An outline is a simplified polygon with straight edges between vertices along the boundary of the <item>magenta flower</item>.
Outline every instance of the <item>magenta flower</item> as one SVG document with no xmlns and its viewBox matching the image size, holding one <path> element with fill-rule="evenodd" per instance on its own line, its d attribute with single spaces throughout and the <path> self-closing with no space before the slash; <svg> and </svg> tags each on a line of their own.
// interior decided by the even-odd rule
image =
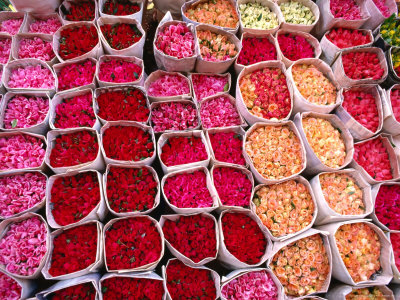
<svg viewBox="0 0 400 300">
<path fill-rule="evenodd" d="M 384 0 L 373 0 L 373 1 L 376 6 L 380 11 L 385 18 L 387 18 L 391 15 L 390 12 L 389 7 L 386 5 Z"/>
<path fill-rule="evenodd" d="M 400 233 L 392 233 L 394 232 L 390 233 L 390 240 L 392 244 L 393 252 L 394 254 L 395 264 L 398 270 L 400 270 Z"/>
<path fill-rule="evenodd" d="M 205 128 L 226 127 L 230 126 L 241 125 L 242 122 L 238 111 L 235 105 L 231 101 L 229 97 L 223 95 L 218 97 L 204 101 L 201 105 L 200 110 L 200 115 L 203 127 Z"/>
<path fill-rule="evenodd" d="M 362 19 L 362 17 L 360 9 L 355 0 L 330 0 L 330 8 L 332 15 L 336 18 L 342 18 L 346 20 L 355 20 Z"/>
<path fill-rule="evenodd" d="M 30 24 L 28 33 L 37 33 L 50 34 L 54 34 L 62 25 L 61 23 L 57 17 L 51 17 L 45 20 L 36 19 Z"/>
<path fill-rule="evenodd" d="M 0 32 L 5 32 L 10 34 L 11 35 L 16 35 L 18 32 L 23 22 L 23 18 L 19 18 L 15 19 L 9 19 L 4 21 L 0 23 Z"/>
<path fill-rule="evenodd" d="M 277 39 L 281 50 L 283 55 L 289 60 L 294 61 L 304 58 L 314 58 L 314 50 L 310 43 L 303 37 L 299 35 L 291 34 L 280 34 Z"/>
<path fill-rule="evenodd" d="M 253 64 L 264 61 L 273 60 L 277 60 L 277 52 L 274 44 L 273 44 L 266 38 L 258 38 L 252 37 L 250 38 L 243 38 L 242 44 L 242 48 L 237 59 L 237 63 L 243 65 L 247 66 Z"/>
<path fill-rule="evenodd" d="M 241 165 L 245 166 L 246 162 L 243 156 L 243 148 L 242 146 L 243 136 L 234 132 L 219 132 L 213 134 L 209 133 L 210 140 L 215 159 L 221 162 L 224 162 Z"/>
<path fill-rule="evenodd" d="M 156 48 L 167 55 L 175 57 L 179 59 L 187 57 L 190 57 L 194 55 L 194 43 L 195 43 L 193 34 L 187 26 L 187 24 L 179 23 L 175 25 L 174 24 L 165 27 L 160 31 L 155 42 Z"/>
<path fill-rule="evenodd" d="M 29 65 L 25 67 L 19 67 L 12 70 L 9 78 L 8 85 L 11 88 L 24 88 L 47 89 L 53 89 L 55 86 L 55 79 L 50 69 L 38 64 L 34 66 L 33 65 Z"/>
<path fill-rule="evenodd" d="M 52 47 L 52 42 L 45 41 L 37 37 L 31 38 L 25 38 L 20 41 L 18 51 L 18 56 L 20 59 L 29 58 L 34 58 L 39 59 L 45 61 L 51 61 L 55 56 Z"/>
<path fill-rule="evenodd" d="M 156 80 L 149 85 L 148 92 L 148 96 L 159 97 L 176 96 L 181 95 L 190 94 L 190 88 L 187 79 L 181 76 L 173 74 L 166 74 L 161 76 Z"/>
<path fill-rule="evenodd" d="M 198 126 L 198 122 L 197 111 L 194 103 L 168 102 L 159 104 L 151 111 L 151 120 L 153 124 L 153 128 L 155 132 L 162 132 L 168 130 L 173 130 L 177 131 L 196 128 Z"/>
<path fill-rule="evenodd" d="M 134 82 L 138 80 L 142 73 L 142 68 L 134 62 L 125 61 L 121 59 L 115 58 L 117 59 L 111 59 L 101 62 L 99 72 L 99 79 L 102 81 L 118 83 Z"/>
<path fill-rule="evenodd" d="M 384 225 L 391 230 L 400 230 L 400 225 L 398 221 L 400 214 L 400 185 L 382 185 L 379 189 L 376 199 L 375 204 L 375 214 L 379 221 Z"/>
<path fill-rule="evenodd" d="M 228 76 L 214 75 L 192 74 L 192 81 L 194 92 L 198 101 L 200 102 L 206 97 L 214 95 L 220 92 L 228 92 L 229 87 Z"/>
<path fill-rule="evenodd" d="M 0 299 L 15 300 L 17 300 L 21 299 L 22 288 L 21 287 L 16 280 L 9 276 L 4 273 L 0 272 Z"/>
<path fill-rule="evenodd" d="M 12 42 L 11 38 L 3 38 L 1 39 L 0 40 L 0 63 L 5 64 L 9 61 L 11 49 L 11 42 Z"/>
<path fill-rule="evenodd" d="M 69 64 L 65 66 L 59 71 L 58 76 L 58 90 L 62 91 L 90 84 L 94 81 L 94 79 L 96 68 L 96 64 L 88 59 L 82 62 L 78 63 Z"/>
<path fill-rule="evenodd" d="M 391 89 L 390 95 L 390 99 L 392 108 L 393 114 L 395 118 L 399 123 L 400 119 L 400 90 L 396 89 Z"/>
</svg>

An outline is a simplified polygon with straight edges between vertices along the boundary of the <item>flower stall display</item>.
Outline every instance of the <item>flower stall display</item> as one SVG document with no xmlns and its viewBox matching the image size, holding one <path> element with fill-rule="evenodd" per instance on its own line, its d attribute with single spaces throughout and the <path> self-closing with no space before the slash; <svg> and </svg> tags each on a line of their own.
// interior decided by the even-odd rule
<svg viewBox="0 0 400 300">
<path fill-rule="evenodd" d="M 13 36 L 20 32 L 21 28 L 25 21 L 26 16 L 24 12 L 12 12 L 2 11 L 0 15 L 0 33 L 6 33 L 12 36 Z"/>
<path fill-rule="evenodd" d="M 280 25 L 283 21 L 283 17 L 281 12 L 278 6 L 274 3 L 269 1 L 257 2 L 252 2 L 240 1 L 238 4 L 240 15 L 240 20 L 241 30 L 250 32 L 258 32 L 269 33 L 274 34 Z"/>
<path fill-rule="evenodd" d="M 61 19 L 57 13 L 52 14 L 29 14 L 26 19 L 26 23 L 24 25 L 22 29 L 22 33 L 29 33 L 44 34 L 53 35 L 62 25 Z"/>
<path fill-rule="evenodd" d="M 164 252 L 164 236 L 161 228 L 157 221 L 148 216 L 136 216 L 113 219 L 106 224 L 104 228 L 104 252 L 105 264 L 107 272 L 130 271 L 149 271 L 155 268 L 163 256 Z"/>
<path fill-rule="evenodd" d="M 361 10 L 359 6 L 355 0 L 331 0 L 330 3 L 330 8 L 332 15 L 336 18 L 342 18 L 345 20 L 357 20 L 362 18 L 362 15 Z M 342 9 L 345 7 L 347 9 Z"/>
<path fill-rule="evenodd" d="M 60 5 L 59 10 L 59 14 L 64 24 L 68 24 L 76 22 L 85 21 L 92 21 L 92 22 L 96 20 L 98 16 L 98 12 L 97 1 L 93 0 L 78 1 L 76 0 L 66 0 Z"/>
<path fill-rule="evenodd" d="M 146 166 L 142 167 L 132 167 L 109 164 L 104 175 L 103 182 L 105 193 L 105 201 L 110 212 L 115 215 L 121 217 L 136 214 L 145 214 L 149 213 L 159 205 L 160 201 L 160 183 L 156 171 L 151 167 Z"/>
<path fill-rule="evenodd" d="M 135 19 L 142 23 L 142 18 L 144 6 L 144 2 L 142 1 L 115 0 L 99 0 L 99 10 L 102 17 L 109 16 L 107 17 L 114 16 L 120 18 L 124 18 Z"/>
<path fill-rule="evenodd" d="M 314 2 L 310 1 L 298 1 L 286 0 L 282 0 L 276 3 L 278 4 L 284 20 L 281 26 L 282 29 L 298 30 L 300 31 L 309 33 L 312 30 L 319 20 L 320 14 L 318 7 Z"/>
<path fill-rule="evenodd" d="M 10 60 L 11 56 L 11 46 L 12 38 L 6 36 L 6 34 L 1 34 L 0 37 L 0 62 L 1 64 L 5 64 Z"/>
<path fill-rule="evenodd" d="M 379 32 L 380 36 L 386 44 L 387 45 L 396 47 L 400 46 L 400 31 L 397 29 L 399 24 L 399 20 L 396 15 L 393 15 L 388 18 L 381 24 L 379 28 Z"/>
<path fill-rule="evenodd" d="M 337 285 L 328 291 L 327 297 L 331 299 L 350 300 L 372 299 L 383 300 L 395 300 L 392 290 L 385 286 L 380 286 L 358 287 L 354 287 L 347 285 Z"/>
<path fill-rule="evenodd" d="M 365 4 L 371 16 L 366 22 L 363 27 L 369 29 L 373 30 L 377 28 L 383 22 L 392 15 L 397 15 L 398 11 L 397 3 L 393 0 L 367 0 Z"/>
<path fill-rule="evenodd" d="M 97 64 L 96 77 L 100 87 L 109 86 L 115 86 L 128 84 L 139 85 L 143 85 L 144 71 L 143 61 L 141 59 L 134 57 L 105 55 L 100 57 Z"/>
<path fill-rule="evenodd" d="M 194 100 L 199 103 L 205 98 L 211 96 L 221 93 L 229 92 L 231 84 L 231 77 L 230 73 L 220 74 L 195 73 L 191 73 L 189 76 L 193 92 Z"/>
<path fill-rule="evenodd" d="M 384 184 L 378 185 L 374 191 L 374 195 L 376 193 L 374 212 L 373 219 L 377 225 L 381 227 L 383 230 L 388 231 L 400 232 L 400 227 L 397 221 L 397 216 L 400 211 L 400 186 L 395 183 L 391 183 L 389 184 Z"/>
<path fill-rule="evenodd" d="M 12 51 L 12 56 L 16 59 L 32 58 L 39 59 L 48 63 L 51 65 L 55 60 L 55 54 L 53 51 L 52 42 L 52 38 L 46 35 L 42 34 L 38 34 L 32 37 L 32 34 L 19 34 L 14 37 L 14 45 Z"/>
<path fill-rule="evenodd" d="M 18 281 L 12 277 L 2 272 L 0 272 L 0 296 L 2 299 L 17 300 L 22 299 L 23 295 L 22 287 Z"/>
<path fill-rule="evenodd" d="M 95 80 L 95 76 L 96 70 L 97 60 L 93 58 L 89 58 L 87 59 L 81 59 L 77 61 L 55 64 L 53 67 L 57 77 L 58 83 L 57 92 L 63 92 L 69 90 L 78 90 L 88 88 L 96 88 Z"/>
<path fill-rule="evenodd" d="M 159 101 L 181 99 L 187 99 L 191 100 L 191 94 L 190 80 L 185 76 L 180 73 L 176 72 L 168 72 L 161 70 L 157 70 L 149 75 L 144 84 L 144 87 L 147 93 L 150 100 L 154 102 Z"/>
<path fill-rule="evenodd" d="M 384 115 L 383 126 L 384 130 L 394 136 L 400 134 L 400 93 L 399 88 L 400 90 L 400 85 L 396 84 L 390 88 L 382 93 L 382 103 Z"/>
</svg>

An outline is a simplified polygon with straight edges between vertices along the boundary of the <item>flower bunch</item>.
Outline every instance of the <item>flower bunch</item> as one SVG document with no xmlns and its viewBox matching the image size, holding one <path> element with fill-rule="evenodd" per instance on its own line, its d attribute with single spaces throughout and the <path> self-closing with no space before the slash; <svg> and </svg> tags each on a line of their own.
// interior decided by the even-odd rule
<svg viewBox="0 0 400 300">
<path fill-rule="evenodd" d="M 55 117 L 54 124 L 56 128 L 63 128 L 86 127 L 92 127 L 95 123 L 96 119 L 94 114 L 92 100 L 92 93 L 90 92 L 85 94 L 68 98 L 63 99 L 63 101 L 55 107 Z"/>
<path fill-rule="evenodd" d="M 121 50 L 130 47 L 136 43 L 142 38 L 142 34 L 138 28 L 136 24 L 122 23 L 117 23 L 113 24 L 105 24 L 100 27 L 101 31 L 110 47 L 117 50 Z"/>
<path fill-rule="evenodd" d="M 357 215 L 364 214 L 366 209 L 363 199 L 363 192 L 352 177 L 343 173 L 326 173 L 319 176 L 320 184 L 324 198 L 330 208 L 339 214 L 344 215 Z"/>
<path fill-rule="evenodd" d="M 125 61 L 117 58 L 115 59 L 110 59 L 101 63 L 99 69 L 99 79 L 102 81 L 120 83 L 133 82 L 138 80 L 142 73 L 142 68 L 137 64 L 133 62 Z"/>
<path fill-rule="evenodd" d="M 18 33 L 23 22 L 23 18 L 18 18 L 14 19 L 11 19 L 5 20 L 0 23 L 0 32 L 4 32 L 9 34 L 13 36 L 17 34 Z"/>
<path fill-rule="evenodd" d="M 10 59 L 11 45 L 12 39 L 10 38 L 4 38 L 0 39 L 0 63 L 2 64 L 6 64 L 9 60 Z"/>
<path fill-rule="evenodd" d="M 210 217 L 199 214 L 196 215 L 180 216 L 176 221 L 166 220 L 163 226 L 163 232 L 166 240 L 170 243 L 172 247 L 195 263 L 198 263 L 207 258 L 214 258 L 217 254 L 217 245 L 216 226 L 214 220 Z"/>
<path fill-rule="evenodd" d="M 229 88 L 229 84 L 228 80 L 229 80 L 227 76 L 216 75 L 196 74 L 192 74 L 191 76 L 193 87 L 194 93 L 199 103 L 205 98 L 216 94 L 220 92 L 228 92 Z"/>
<path fill-rule="evenodd" d="M 392 245 L 394 256 L 395 264 L 398 270 L 400 270 L 400 233 L 390 233 L 390 240 Z"/>
<path fill-rule="evenodd" d="M 228 96 L 222 95 L 202 102 L 200 109 L 200 116 L 202 123 L 203 128 L 227 127 L 232 126 L 241 125 L 242 121 L 234 101 L 232 101 Z"/>
<path fill-rule="evenodd" d="M 47 98 L 36 96 L 31 96 L 17 95 L 9 100 L 5 108 L 3 121 L 3 125 L 5 129 L 19 128 L 26 128 L 34 126 L 43 122 L 45 119 L 49 109 L 49 101 Z"/>
<path fill-rule="evenodd" d="M 331 168 L 340 168 L 345 163 L 346 153 L 346 149 L 344 141 L 341 135 L 341 131 L 333 126 L 330 121 L 320 118 L 307 117 L 302 119 L 302 125 L 307 141 L 315 154 L 323 164 Z"/>
<path fill-rule="evenodd" d="M 394 14 L 388 18 L 381 24 L 380 29 L 380 33 L 384 41 L 391 45 L 392 46 L 400 46 L 400 30 L 397 29 L 400 23 L 398 19 L 397 18 L 396 14 Z"/>
<path fill-rule="evenodd" d="M 353 300 L 372 299 L 383 300 L 390 296 L 385 296 L 379 288 L 379 287 L 374 286 L 376 287 L 371 287 L 354 289 L 348 294 L 346 296 L 346 300 Z"/>
<path fill-rule="evenodd" d="M 274 237 L 281 237 L 289 234 L 293 234 L 302 230 L 312 223 L 315 207 L 312 197 L 306 186 L 302 183 L 291 180 L 284 182 L 273 185 L 263 186 L 254 193 L 253 201 L 256 207 L 255 212 L 262 222 L 269 230 Z"/>
<path fill-rule="evenodd" d="M 34 58 L 39 59 L 45 61 L 51 61 L 55 56 L 52 47 L 52 42 L 46 41 L 38 37 L 31 38 L 25 38 L 20 40 L 18 51 L 18 59 L 30 58 Z"/>
<path fill-rule="evenodd" d="M 229 60 L 233 58 L 237 55 L 237 51 L 236 47 L 234 43 L 230 41 L 227 35 L 219 34 L 212 32 L 209 30 L 197 30 L 197 39 L 199 44 L 199 48 L 200 54 L 203 60 L 208 61 L 212 61 L 216 62 Z"/>
<path fill-rule="evenodd" d="M 134 14 L 140 11 L 140 4 L 135 2 L 132 2 L 128 0 L 108 0 L 104 3 L 103 8 L 103 13 L 111 15 L 122 16 L 124 16 Z"/>
<path fill-rule="evenodd" d="M 161 160 L 166 166 L 170 166 L 181 165 L 195 162 L 205 160 L 208 158 L 208 154 L 206 150 L 206 147 L 202 141 L 201 137 L 191 136 L 178 136 L 169 138 L 162 148 L 160 156 Z"/>
<path fill-rule="evenodd" d="M 400 51 L 397 49 L 392 49 L 391 52 L 391 57 L 393 70 L 394 70 L 397 76 L 399 76 L 400 74 Z"/>
<path fill-rule="evenodd" d="M 182 23 L 173 24 L 166 26 L 161 30 L 159 32 L 155 44 L 156 48 L 163 52 L 165 54 L 179 59 L 193 56 L 195 53 L 195 42 L 193 34 L 186 24 Z"/>
<path fill-rule="evenodd" d="M 400 186 L 396 185 L 382 185 L 379 189 L 375 202 L 375 214 L 377 218 L 380 222 L 391 230 L 400 230 L 400 225 L 397 221 L 400 210 Z"/>
<path fill-rule="evenodd" d="M 301 95 L 309 102 L 318 105 L 332 105 L 336 103 L 337 91 L 336 87 L 334 86 L 326 76 L 313 65 L 297 64 L 292 67 L 292 73 L 294 82 Z"/>
<path fill-rule="evenodd" d="M 176 258 L 168 263 L 166 270 L 166 287 L 172 299 L 194 299 L 215 300 L 217 297 L 217 292 L 211 271 L 207 269 L 193 268 L 186 265 Z"/>
<path fill-rule="evenodd" d="M 61 10 L 62 10 L 65 16 L 66 20 L 71 21 L 93 21 L 95 18 L 95 1 L 93 0 L 87 0 L 83 1 L 72 1 L 68 3 L 70 7 L 68 11 L 64 6 L 61 6 Z"/>
<path fill-rule="evenodd" d="M 176 96 L 190 94 L 190 88 L 187 79 L 181 76 L 173 74 L 164 74 L 150 84 L 148 88 L 148 95 L 155 97 L 163 97 Z"/>
<path fill-rule="evenodd" d="M 95 300 L 96 296 L 96 291 L 92 283 L 88 282 L 87 282 L 61 289 L 51 293 L 51 299 L 54 300 L 77 299 L 94 300 Z"/>
<path fill-rule="evenodd" d="M 74 88 L 81 86 L 89 85 L 89 84 L 93 83 L 96 69 L 96 64 L 89 59 L 80 62 L 69 64 L 61 68 L 61 69 L 57 75 L 58 79 L 58 90 L 62 91 Z"/>
<path fill-rule="evenodd" d="M 97 225 L 96 223 L 90 223 L 77 226 L 65 230 L 55 237 L 53 241 L 53 249 L 51 257 L 50 267 L 48 273 L 54 277 L 72 273 L 86 269 L 96 261 L 96 257 L 99 240 Z"/>
<path fill-rule="evenodd" d="M 12 70 L 9 78 L 8 85 L 11 88 L 17 88 L 40 89 L 53 89 L 55 86 L 55 79 L 50 69 L 39 64 L 37 65 L 29 65 L 25 67 L 19 67 Z"/>
<path fill-rule="evenodd" d="M 43 162 L 46 150 L 45 149 L 45 145 L 42 139 L 32 136 L 18 133 L 18 134 L 0 138 L 0 170 L 20 169 L 29 168 L 33 168 L 40 167 Z"/>
<path fill-rule="evenodd" d="M 298 173 L 302 170 L 304 157 L 303 159 L 301 142 L 294 132 L 286 125 L 278 126 L 266 126 L 260 127 L 251 132 L 245 142 L 245 149 L 255 168 L 265 179 L 281 179 Z"/>
<path fill-rule="evenodd" d="M 390 16 L 391 14 L 389 8 L 386 4 L 384 0 L 373 0 L 374 3 L 379 10 L 385 18 L 391 17 Z"/>
<path fill-rule="evenodd" d="M 106 180 L 106 191 L 108 203 L 111 209 L 117 213 L 134 212 L 142 212 L 153 208 L 155 204 L 155 200 L 158 190 L 158 184 L 153 174 L 148 170 L 150 169 L 144 167 L 138 168 L 130 168 L 116 167 L 112 166 L 108 171 Z"/>
<path fill-rule="evenodd" d="M 299 2 L 294 1 L 290 1 L 288 2 L 284 2 L 280 4 L 280 9 L 282 13 L 286 23 L 305 25 L 310 25 L 314 23 L 315 21 L 315 17 L 313 13 L 310 8 L 306 6 Z"/>
<path fill-rule="evenodd" d="M 161 132 L 169 130 L 173 130 L 177 131 L 191 129 L 195 128 L 199 125 L 196 106 L 192 103 L 170 102 L 161 103 L 154 108 L 151 113 L 151 119 L 153 126 L 155 132 Z"/>
<path fill-rule="evenodd" d="M 242 148 L 243 140 L 243 136 L 234 132 L 218 132 L 216 133 L 209 133 L 209 137 L 214 155 L 215 159 L 221 162 L 236 164 L 244 166 L 247 164 L 243 156 L 243 146 Z"/>
<path fill-rule="evenodd" d="M 29 26 L 28 34 L 29 33 L 34 33 L 51 34 L 51 35 L 55 33 L 62 25 L 60 21 L 57 17 L 50 17 L 50 18 L 42 20 L 43 19 L 34 19 L 32 23 Z"/>
<path fill-rule="evenodd" d="M 239 81 L 239 87 L 244 103 L 251 114 L 269 120 L 277 120 L 286 118 L 290 114 L 291 108 L 291 97 L 288 88 L 285 74 L 280 68 L 263 68 L 247 74 L 241 77 Z"/>
<path fill-rule="evenodd" d="M 244 3 L 239 5 L 239 9 L 241 16 L 241 20 L 244 27 L 249 28 L 258 29 L 262 29 L 266 30 L 275 28 L 279 26 L 277 15 L 267 7 L 262 5 L 262 4 L 257 2 L 253 3 L 254 2 Z"/>
<path fill-rule="evenodd" d="M 228 167 L 218 167 L 213 170 L 213 183 L 218 193 L 218 195 L 221 201 L 222 205 L 235 206 L 239 206 L 243 207 L 248 208 L 250 204 L 251 196 L 253 185 L 251 181 L 245 173 L 241 170 L 236 168 Z"/>
<path fill-rule="evenodd" d="M 242 39 L 242 48 L 237 59 L 237 63 L 246 66 L 257 63 L 262 61 L 275 60 L 277 59 L 277 52 L 274 44 L 270 42 L 268 38 L 256 37 L 247 37 Z"/>
<path fill-rule="evenodd" d="M 236 28 L 239 21 L 239 18 L 235 6 L 228 0 L 206 0 L 208 1 L 200 2 L 190 6 L 184 14 L 188 18 L 199 23 L 203 23 L 212 25 L 217 26 L 229 28 Z"/>
<path fill-rule="evenodd" d="M 22 293 L 22 289 L 18 282 L 11 277 L 7 275 L 4 273 L 0 272 L 0 298 L 2 299 L 15 300 L 19 300 L 21 297 Z"/>
<path fill-rule="evenodd" d="M 113 121 L 122 120 L 142 122 L 147 122 L 150 112 L 149 108 L 148 108 L 145 94 L 139 89 L 131 87 L 126 90 L 109 90 L 99 95 L 96 100 L 99 108 L 97 115 L 101 118 L 107 121 Z"/>
<path fill-rule="evenodd" d="M 278 289 L 272 278 L 266 270 L 259 271 L 251 271 L 241 275 L 228 282 L 227 284 L 223 286 L 221 292 L 224 298 L 229 299 L 235 300 L 244 299 L 253 299 L 257 300 L 268 299 L 278 299 Z"/>
<path fill-rule="evenodd" d="M 161 280 L 145 278 L 137 278 L 125 277 L 121 276 L 108 278 L 101 282 L 102 292 L 102 299 L 106 300 L 127 299 L 132 299 L 130 298 L 139 299 L 162 300 L 164 293 L 163 281 Z"/>
<path fill-rule="evenodd" d="M 47 180 L 46 176 L 38 172 L 26 173 L 13 175 L 9 175 L 0 177 L 0 217 L 10 217 L 16 214 L 21 213 L 33 207 L 44 200 Z"/>
<path fill-rule="evenodd" d="M 65 167 L 74 166 L 87 163 L 95 160 L 98 154 L 99 147 L 96 135 L 93 131 L 82 130 L 69 133 L 61 134 L 54 139 L 54 145 L 51 150 L 50 157 L 50 165 L 53 167 Z"/>
<path fill-rule="evenodd" d="M 400 90 L 394 89 L 393 88 L 390 92 L 390 100 L 394 116 L 397 121 L 400 121 Z"/>
<path fill-rule="evenodd" d="M 60 33 L 59 44 L 59 50 L 58 50 L 60 57 L 64 60 L 72 59 L 83 55 L 89 52 L 99 43 L 99 39 L 97 30 L 94 25 L 88 26 L 84 25 L 79 26 L 63 28 Z"/>
<path fill-rule="evenodd" d="M 151 133 L 141 128 L 134 126 L 111 126 L 104 131 L 102 141 L 106 157 L 117 160 L 130 161 L 140 161 L 153 156 L 155 150 Z"/>
<path fill-rule="evenodd" d="M 362 19 L 361 11 L 355 0 L 330 0 L 330 8 L 331 12 L 335 19 L 336 18 L 342 18 L 346 20 L 355 20 Z"/>
<path fill-rule="evenodd" d="M 38 217 L 34 216 L 19 222 L 15 222 L 10 225 L 9 226 L 0 241 L 0 266 L 10 273 L 22 276 L 28 276 L 35 273 L 47 251 L 47 241 L 46 239 L 48 234 L 45 223 Z"/>
<path fill-rule="evenodd" d="M 274 256 L 269 266 L 277 277 L 283 286 L 286 294 L 295 297 L 312 294 L 320 291 L 327 280 L 329 280 L 330 267 L 326 248 L 320 234 L 315 234 L 296 241 L 280 249 Z"/>
<path fill-rule="evenodd" d="M 310 43 L 309 43 L 305 37 L 298 35 L 289 33 L 287 34 L 282 34 L 278 35 L 277 39 L 281 50 L 284 56 L 291 61 L 295 61 L 304 58 L 314 58 L 314 50 Z"/>
<path fill-rule="evenodd" d="M 347 53 L 342 55 L 342 62 L 345 74 L 350 78 L 355 80 L 360 79 L 365 79 L 369 78 L 375 80 L 381 79 L 384 73 L 384 69 L 381 67 L 379 59 L 377 53 L 369 52 L 358 52 L 354 51 L 354 52 Z"/>
<path fill-rule="evenodd" d="M 166 179 L 163 187 L 163 191 L 170 204 L 171 204 L 179 208 L 194 208 L 213 207 L 213 199 L 208 188 L 206 175 L 204 171 L 195 171 L 191 173 L 182 173 L 171 176 Z"/>
<path fill-rule="evenodd" d="M 330 30 L 328 34 L 326 34 L 326 38 L 340 49 L 344 49 L 364 45 L 372 42 L 371 37 L 366 33 L 356 29 L 351 29 L 339 27 L 340 28 L 334 28 Z"/>
<path fill-rule="evenodd" d="M 388 151 L 385 146 L 384 141 L 382 137 L 379 136 L 375 138 L 361 143 L 354 144 L 354 160 L 374 179 L 378 181 L 389 180 L 393 178 L 389 157 Z"/>
<path fill-rule="evenodd" d="M 51 200 L 50 198 L 51 213 L 55 221 L 58 225 L 65 226 L 78 222 L 91 213 L 101 200 L 100 191 L 100 183 L 96 172 L 90 171 L 70 176 L 58 177 L 54 182 L 51 188 Z"/>
<path fill-rule="evenodd" d="M 147 265 L 155 262 L 160 258 L 162 249 L 162 240 L 156 226 L 151 219 L 146 216 L 140 216 L 124 219 L 120 219 L 113 223 L 105 232 L 105 258 L 107 268 L 113 270 L 132 269 Z"/>
<path fill-rule="evenodd" d="M 372 275 L 379 271 L 381 267 L 380 261 L 381 249 L 381 244 L 378 235 L 370 226 L 365 223 L 354 223 L 350 224 L 345 224 L 339 227 L 335 234 L 336 245 L 343 262 L 346 268 L 355 283 L 356 282 L 365 281 L 370 279 Z"/>
</svg>

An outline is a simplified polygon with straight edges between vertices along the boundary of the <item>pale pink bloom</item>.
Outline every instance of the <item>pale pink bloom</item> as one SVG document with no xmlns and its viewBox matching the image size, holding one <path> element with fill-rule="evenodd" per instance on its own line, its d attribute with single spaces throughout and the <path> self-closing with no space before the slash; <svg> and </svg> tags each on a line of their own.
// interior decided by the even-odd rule
<svg viewBox="0 0 400 300">
<path fill-rule="evenodd" d="M 177 131 L 189 129 L 194 128 L 198 126 L 197 110 L 194 103 L 167 102 L 166 102 L 158 105 L 152 110 L 151 115 L 151 119 L 153 124 L 153 128 L 155 132 L 162 132 L 168 130 L 173 130 Z"/>
<path fill-rule="evenodd" d="M 11 300 L 19 300 L 21 297 L 22 288 L 21 287 L 16 280 L 9 276 L 4 273 L 0 272 L 0 299 Z"/>
<path fill-rule="evenodd" d="M 183 77 L 178 75 L 166 74 L 159 77 L 158 79 L 151 83 L 148 89 L 148 95 L 151 96 L 158 97 L 175 96 L 187 94 L 190 92 L 189 82 Z"/>
<path fill-rule="evenodd" d="M 166 54 L 170 56 L 176 57 L 179 59 L 187 57 L 190 57 L 194 55 L 194 37 L 192 33 L 186 24 L 179 23 L 175 25 L 174 24 L 164 27 L 159 33 L 155 42 L 155 46 L 161 51 Z"/>
<path fill-rule="evenodd" d="M 38 37 L 31 38 L 25 38 L 21 40 L 19 45 L 18 52 L 18 56 L 20 59 L 27 58 L 33 58 L 40 59 L 44 61 L 48 61 L 52 60 L 55 56 L 52 47 L 52 42 L 45 41 Z"/>
<path fill-rule="evenodd" d="M 193 89 L 198 101 L 202 101 L 203 98 L 214 95 L 220 92 L 228 91 L 229 85 L 227 76 L 216 75 L 212 75 L 192 74 L 191 78 L 192 78 Z"/>
<path fill-rule="evenodd" d="M 223 95 L 203 102 L 200 109 L 200 116 L 203 127 L 206 128 L 225 127 L 239 125 L 241 124 L 240 116 L 235 105 L 231 103 L 230 99 L 226 96 Z"/>
<path fill-rule="evenodd" d="M 12 19 L 6 20 L 0 23 L 0 32 L 5 32 L 11 34 L 9 35 L 13 35 L 17 34 L 22 24 L 23 20 L 23 18 L 18 18 L 16 19 Z"/>
<path fill-rule="evenodd" d="M 3 38 L 5 39 L 0 39 L 0 63 L 5 64 L 9 61 L 11 49 L 11 42 L 12 42 L 11 38 Z"/>
<path fill-rule="evenodd" d="M 62 25 L 58 18 L 56 17 L 52 17 L 45 20 L 36 19 L 30 24 L 29 29 L 29 33 L 37 33 L 50 34 L 54 34 Z"/>
<path fill-rule="evenodd" d="M 29 66 L 16 68 L 12 70 L 9 78 L 8 85 L 11 88 L 32 88 L 47 89 L 51 89 L 55 87 L 55 79 L 51 71 L 47 68 L 43 66 L 39 65 L 34 66 L 30 64 Z"/>
</svg>

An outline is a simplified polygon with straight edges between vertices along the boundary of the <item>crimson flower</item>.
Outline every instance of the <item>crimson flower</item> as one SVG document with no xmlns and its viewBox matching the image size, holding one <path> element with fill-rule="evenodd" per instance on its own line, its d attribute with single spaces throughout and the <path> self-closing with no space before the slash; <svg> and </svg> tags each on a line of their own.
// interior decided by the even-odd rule
<svg viewBox="0 0 400 300">
<path fill-rule="evenodd" d="M 91 300 L 95 300 L 96 296 L 96 291 L 92 283 L 88 282 L 84 283 L 83 283 L 65 288 L 54 292 L 50 294 L 52 300 L 59 300 L 74 299 L 81 300 L 79 299 Z"/>
<path fill-rule="evenodd" d="M 208 156 L 206 149 L 201 137 L 192 136 L 188 137 L 184 136 L 178 136 L 169 138 L 166 144 L 162 147 L 161 160 L 166 166 L 172 166 L 191 163 L 199 161 L 206 160 Z"/>
<path fill-rule="evenodd" d="M 110 47 L 117 50 L 121 50 L 129 47 L 138 42 L 142 38 L 142 34 L 138 28 L 136 24 L 120 23 L 113 24 L 103 24 L 100 28 L 106 40 Z"/>
<path fill-rule="evenodd" d="M 93 25 L 88 26 L 84 25 L 78 26 L 65 28 L 61 31 L 60 35 L 59 44 L 59 54 L 62 59 L 66 60 L 75 58 L 87 53 L 93 49 L 98 43 L 99 39 L 96 27 Z"/>
<path fill-rule="evenodd" d="M 221 162 L 225 162 L 234 164 L 243 165 L 243 167 L 246 163 L 243 154 L 243 136 L 234 132 L 218 132 L 216 133 L 209 133 L 210 140 L 215 159 Z"/>
<path fill-rule="evenodd" d="M 103 9 L 103 13 L 110 15 L 122 16 L 129 15 L 136 13 L 140 11 L 140 7 L 139 3 L 128 1 L 130 0 L 106 0 L 104 4 Z"/>
<path fill-rule="evenodd" d="M 64 14 L 66 19 L 69 21 L 91 21 L 95 19 L 95 2 L 91 0 L 87 0 L 85 1 L 74 2 L 72 1 L 67 1 L 70 7 L 68 11 L 63 4 L 61 7 L 61 11 L 62 10 Z"/>
</svg>

